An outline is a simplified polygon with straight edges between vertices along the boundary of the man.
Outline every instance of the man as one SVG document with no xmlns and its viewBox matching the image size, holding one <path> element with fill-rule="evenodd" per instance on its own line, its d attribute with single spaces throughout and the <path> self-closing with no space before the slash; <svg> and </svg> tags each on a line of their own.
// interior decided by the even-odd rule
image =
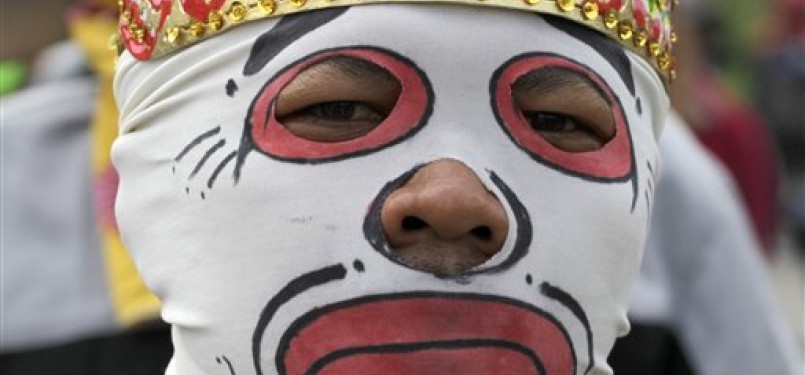
<svg viewBox="0 0 805 375">
<path fill-rule="evenodd" d="M 285 3 L 212 1 L 126 2 L 120 24 L 126 51 L 117 66 L 116 93 L 121 111 L 121 133 L 112 150 L 121 179 L 117 212 L 121 232 L 147 284 L 163 301 L 163 318 L 173 325 L 174 355 L 168 374 L 561 374 L 610 373 L 605 359 L 615 339 L 628 331 L 626 311 L 643 244 L 659 166 L 656 138 L 666 115 L 667 99 L 661 78 L 671 74 L 667 51 L 655 58 L 646 46 L 669 49 L 663 14 L 640 13 L 648 4 L 541 2 L 529 3 L 483 2 L 488 8 L 454 4 L 369 4 L 342 8 L 338 2 Z M 646 47 L 645 58 L 606 36 Z M 645 29 L 656 24 L 658 33 L 647 45 Z M 320 7 L 327 9 L 278 17 L 274 15 Z"/>
</svg>

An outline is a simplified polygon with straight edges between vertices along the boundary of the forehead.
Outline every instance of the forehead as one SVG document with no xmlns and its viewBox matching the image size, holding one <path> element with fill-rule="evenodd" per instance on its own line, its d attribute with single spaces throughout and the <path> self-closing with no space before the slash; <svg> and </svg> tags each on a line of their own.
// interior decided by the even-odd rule
<svg viewBox="0 0 805 375">
<path fill-rule="evenodd" d="M 253 73 L 263 70 L 274 71 L 295 60 L 321 50 L 346 46 L 376 46 L 391 50 L 411 59 L 428 73 L 437 85 L 441 78 L 467 85 L 477 84 L 486 85 L 494 70 L 512 57 L 528 52 L 547 52 L 560 55 L 589 66 L 610 84 L 618 83 L 623 86 L 623 72 L 619 75 L 613 64 L 598 51 L 590 47 L 591 41 L 583 41 L 557 28 L 536 14 L 512 10 L 449 5 L 412 5 L 385 4 L 377 5 L 354 6 L 326 21 L 315 13 L 305 14 L 298 18 L 299 24 L 305 24 L 306 30 L 283 31 L 279 25 L 264 33 L 264 39 L 289 43 L 273 60 L 256 64 L 253 57 L 266 52 L 261 49 L 276 49 L 276 45 L 256 43 L 249 61 Z M 309 20 L 303 23 L 301 17 L 320 18 L 318 22 Z M 624 59 L 619 63 L 628 65 L 628 60 Z"/>
</svg>

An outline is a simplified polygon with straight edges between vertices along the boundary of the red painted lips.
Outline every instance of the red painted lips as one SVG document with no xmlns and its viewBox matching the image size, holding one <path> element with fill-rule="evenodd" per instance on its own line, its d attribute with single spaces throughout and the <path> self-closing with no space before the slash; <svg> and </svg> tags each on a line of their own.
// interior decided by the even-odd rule
<svg viewBox="0 0 805 375">
<path fill-rule="evenodd" d="M 295 322 L 281 341 L 277 361 L 279 374 L 294 375 L 409 375 L 416 374 L 439 375 L 572 375 L 575 370 L 575 355 L 566 331 L 553 317 L 534 307 L 515 300 L 478 295 L 420 293 L 416 294 L 373 296 L 343 302 L 312 311 Z"/>
</svg>

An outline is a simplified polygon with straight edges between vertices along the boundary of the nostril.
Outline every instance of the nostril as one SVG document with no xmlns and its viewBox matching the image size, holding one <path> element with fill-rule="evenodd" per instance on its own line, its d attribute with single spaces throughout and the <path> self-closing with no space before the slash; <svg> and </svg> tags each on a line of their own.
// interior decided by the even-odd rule
<svg viewBox="0 0 805 375">
<path fill-rule="evenodd" d="M 412 216 L 405 216 L 402 222 L 402 229 L 409 231 L 418 230 L 427 227 L 427 223 L 419 218 Z"/>
<path fill-rule="evenodd" d="M 480 226 L 473 228 L 470 232 L 472 235 L 482 240 L 487 241 L 492 239 L 492 233 L 491 229 L 487 226 Z"/>
</svg>

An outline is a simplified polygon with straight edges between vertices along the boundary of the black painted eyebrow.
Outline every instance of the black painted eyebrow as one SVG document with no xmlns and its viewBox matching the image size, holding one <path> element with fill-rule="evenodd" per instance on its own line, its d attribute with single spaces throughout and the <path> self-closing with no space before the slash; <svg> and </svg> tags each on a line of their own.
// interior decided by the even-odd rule
<svg viewBox="0 0 805 375">
<path fill-rule="evenodd" d="M 548 24 L 572 36 L 590 46 L 610 64 L 620 76 L 632 96 L 635 97 L 635 85 L 630 62 L 621 45 L 602 34 L 587 27 L 575 23 L 560 17 L 548 15 L 540 15 Z"/>
<path fill-rule="evenodd" d="M 244 76 L 251 76 L 258 72 L 275 57 L 292 43 L 303 36 L 340 16 L 345 13 L 348 7 L 337 7 L 285 16 L 271 29 L 258 37 L 253 46 L 249 57 L 243 69 Z"/>
</svg>

